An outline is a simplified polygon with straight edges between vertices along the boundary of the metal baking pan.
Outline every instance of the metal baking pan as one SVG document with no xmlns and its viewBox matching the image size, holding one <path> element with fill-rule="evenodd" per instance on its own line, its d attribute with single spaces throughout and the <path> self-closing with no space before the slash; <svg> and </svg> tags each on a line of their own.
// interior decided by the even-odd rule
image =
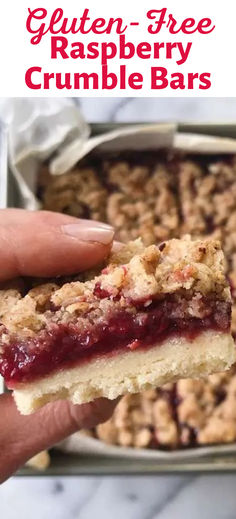
<svg viewBox="0 0 236 519">
<path fill-rule="evenodd" d="M 139 475 L 164 474 L 198 473 L 232 473 L 236 472 L 236 454 L 229 454 L 211 455 L 203 457 L 174 461 L 146 460 L 136 458 L 134 450 L 134 458 L 130 459 L 97 455 L 79 455 L 65 454 L 55 450 L 51 454 L 51 466 L 43 473 L 27 467 L 22 468 L 17 475 L 22 476 L 37 476 L 66 475 L 70 476 L 81 475 L 110 475 L 135 474 Z M 0 208 L 13 207 L 21 207 L 20 198 L 18 190 L 12 174 L 7 164 L 7 139 L 5 130 L 0 125 Z M 181 124 L 177 125 L 178 131 L 188 133 L 194 133 L 226 137 L 236 138 L 236 124 Z M 124 124 L 108 123 L 91 124 L 92 135 L 96 135 L 125 126 Z M 0 394 L 1 392 L 1 380 L 0 382 Z"/>
</svg>

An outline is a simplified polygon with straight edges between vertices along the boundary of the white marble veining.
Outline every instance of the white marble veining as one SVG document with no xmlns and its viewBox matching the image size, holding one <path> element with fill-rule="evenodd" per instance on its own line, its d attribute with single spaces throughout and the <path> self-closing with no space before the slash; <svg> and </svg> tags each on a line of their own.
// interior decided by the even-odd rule
<svg viewBox="0 0 236 519">
<path fill-rule="evenodd" d="M 222 476 L 163 476 L 141 477 L 110 477 L 94 478 L 85 477 L 51 478 L 21 479 L 13 478 L 4 484 L 0 489 L 1 509 L 1 517 L 8 519 L 95 519 L 188 519 L 200 519 L 235 519 L 236 509 L 235 476 Z"/>
<path fill-rule="evenodd" d="M 236 519 L 236 475 L 196 476 L 183 476 L 115 477 L 64 477 L 12 478 L 0 487 L 0 518 L 13 519 L 94 519 L 188 519 Z M 177 121 L 236 122 L 236 98 L 226 99 L 193 99 L 119 98 L 90 99 L 79 99 L 80 106 L 87 120 L 95 122 L 108 121 Z"/>
<path fill-rule="evenodd" d="M 85 98 L 78 101 L 87 120 L 94 122 L 110 121 L 115 122 L 135 122 L 139 121 L 144 122 L 152 121 L 191 122 L 236 122 L 236 98 L 178 98 L 100 98 Z"/>
</svg>

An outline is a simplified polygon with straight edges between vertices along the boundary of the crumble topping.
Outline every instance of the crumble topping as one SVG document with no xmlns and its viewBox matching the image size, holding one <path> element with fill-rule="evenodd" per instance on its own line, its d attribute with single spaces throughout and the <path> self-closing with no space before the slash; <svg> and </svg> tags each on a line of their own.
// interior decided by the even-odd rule
<svg viewBox="0 0 236 519">
<path fill-rule="evenodd" d="M 180 218 L 178 203 L 176 199 L 176 176 L 171 164 L 163 157 L 157 161 L 157 154 L 150 152 L 137 153 L 135 153 L 140 164 L 133 164 L 133 157 L 127 156 L 127 160 L 111 159 L 112 160 L 94 159 L 94 166 L 76 167 L 70 172 L 60 176 L 50 176 L 46 166 L 41 172 L 39 182 L 39 192 L 42 196 L 43 208 L 63 212 L 79 217 L 85 217 L 105 221 L 116 227 L 118 239 L 124 242 L 141 237 L 145 245 L 169 239 L 176 236 L 176 230 L 179 226 Z M 147 165 L 142 165 L 144 156 L 147 160 Z"/>
<path fill-rule="evenodd" d="M 130 446 L 138 448 L 183 448 L 209 444 L 228 443 L 236 441 L 236 408 L 235 404 L 236 388 L 236 368 L 234 367 L 228 372 L 211 375 L 206 380 L 181 380 L 174 384 L 169 384 L 159 389 L 147 391 L 137 395 L 127 395 L 119 402 L 111 419 L 105 423 L 95 428 L 90 434 L 100 439 L 106 443 L 124 446 Z"/>
<path fill-rule="evenodd" d="M 4 289 L 2 296 L 3 301 L 7 301 L 6 313 L 2 313 L 1 322 L 7 329 L 9 333 L 32 336 L 39 331 L 52 323 L 63 322 L 77 323 L 83 329 L 90 329 L 93 323 L 102 319 L 108 319 L 112 312 L 124 308 L 129 312 L 136 312 L 136 303 L 143 303 L 147 308 L 155 298 L 163 299 L 165 295 L 175 294 L 177 298 L 176 303 L 172 310 L 174 317 L 184 318 L 188 316 L 201 317 L 208 315 L 210 305 L 204 301 L 204 295 L 221 301 L 221 306 L 230 301 L 230 295 L 224 272 L 224 259 L 219 242 L 210 239 L 191 241 L 190 237 L 186 236 L 181 240 L 173 239 L 159 247 L 154 245 L 145 248 L 140 240 L 126 245 L 116 254 L 112 254 L 101 274 L 92 279 L 84 282 L 78 281 L 63 284 L 60 289 L 55 282 L 34 287 L 23 297 L 11 290 L 7 293 Z M 128 263 L 123 263 L 124 258 L 129 259 Z M 11 313 L 7 310 L 11 304 Z"/>
<path fill-rule="evenodd" d="M 141 236 L 145 244 L 149 244 L 158 241 L 166 240 L 174 236 L 174 232 L 179 224 L 179 219 L 178 208 L 174 194 L 175 179 L 173 174 L 166 165 L 156 165 L 153 169 L 133 167 L 126 163 L 119 162 L 114 166 L 108 166 L 108 179 L 114 182 L 114 168 L 116 173 L 116 179 L 120 179 L 114 184 L 119 191 L 113 193 L 108 197 L 107 206 L 107 219 L 117 230 L 121 241 L 126 241 L 131 238 L 133 239 Z"/>
<path fill-rule="evenodd" d="M 1 290 L 0 305 L 0 318 L 2 318 L 5 314 L 10 312 L 12 308 L 21 297 L 21 294 L 15 289 L 4 289 L 6 290 Z"/>
<path fill-rule="evenodd" d="M 47 185 L 46 189 L 44 193 L 44 208 L 54 211 L 67 213 L 74 216 L 82 218 L 89 218 L 104 221 L 106 216 L 105 212 L 107 191 L 101 184 L 93 168 L 76 169 L 68 173 L 50 178 L 48 172 L 44 170 L 41 176 L 41 187 Z"/>
</svg>

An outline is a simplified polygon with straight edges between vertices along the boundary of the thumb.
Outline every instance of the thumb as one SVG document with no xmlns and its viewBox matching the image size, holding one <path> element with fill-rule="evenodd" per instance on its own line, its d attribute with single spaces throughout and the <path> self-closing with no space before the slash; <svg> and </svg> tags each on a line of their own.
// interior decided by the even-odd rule
<svg viewBox="0 0 236 519">
<path fill-rule="evenodd" d="M 45 211 L 32 212 L 19 209 L 0 210 L 0 261 L 1 267 L 0 282 L 21 275 L 46 277 L 72 274 L 90 268 L 103 261 L 110 251 L 114 234 L 112 227 L 102 223 L 89 220 L 82 220 L 62 214 Z"/>
<path fill-rule="evenodd" d="M 11 475 L 30 458 L 39 452 L 51 447 L 66 437 L 82 428 L 89 428 L 93 427 L 99 423 L 106 421 L 111 415 L 117 402 L 105 399 L 98 399 L 90 403 L 81 405 L 73 405 L 67 401 L 59 401 L 48 404 L 32 415 L 24 416 L 19 413 L 17 409 L 13 398 L 10 394 L 0 395 L 0 484 Z"/>
</svg>

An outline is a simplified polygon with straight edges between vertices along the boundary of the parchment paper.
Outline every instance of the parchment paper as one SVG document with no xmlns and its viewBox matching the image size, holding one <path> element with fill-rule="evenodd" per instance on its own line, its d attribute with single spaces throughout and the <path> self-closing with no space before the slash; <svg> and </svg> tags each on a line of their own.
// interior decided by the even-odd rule
<svg viewBox="0 0 236 519">
<path fill-rule="evenodd" d="M 70 99 L 24 99 L 10 99 L 0 102 L 0 118 L 8 124 L 9 140 L 9 156 L 11 168 L 19 189 L 22 207 L 33 210 L 39 208 L 40 204 L 35 195 L 37 174 L 40 164 L 50 158 L 50 170 L 53 175 L 60 175 L 71 169 L 78 161 L 90 153 L 118 151 L 123 150 L 137 150 L 171 148 L 189 152 L 210 154 L 219 153 L 236 153 L 236 139 L 190 134 L 178 133 L 176 125 L 166 124 L 132 125 L 97 136 L 90 138 L 90 129 L 80 113 L 78 105 Z"/>
<path fill-rule="evenodd" d="M 180 462 L 180 461 L 192 458 L 205 457 L 211 455 L 224 455 L 232 453 L 236 453 L 236 444 L 222 445 L 206 447 L 188 448 L 181 450 L 166 451 L 155 449 L 136 449 L 129 447 L 125 447 L 109 445 L 97 439 L 86 436 L 78 432 L 68 438 L 56 446 L 56 448 L 64 452 L 91 455 L 95 455 L 93 454 L 117 458 L 115 457 L 144 459 L 149 460 L 172 461 Z"/>
</svg>

